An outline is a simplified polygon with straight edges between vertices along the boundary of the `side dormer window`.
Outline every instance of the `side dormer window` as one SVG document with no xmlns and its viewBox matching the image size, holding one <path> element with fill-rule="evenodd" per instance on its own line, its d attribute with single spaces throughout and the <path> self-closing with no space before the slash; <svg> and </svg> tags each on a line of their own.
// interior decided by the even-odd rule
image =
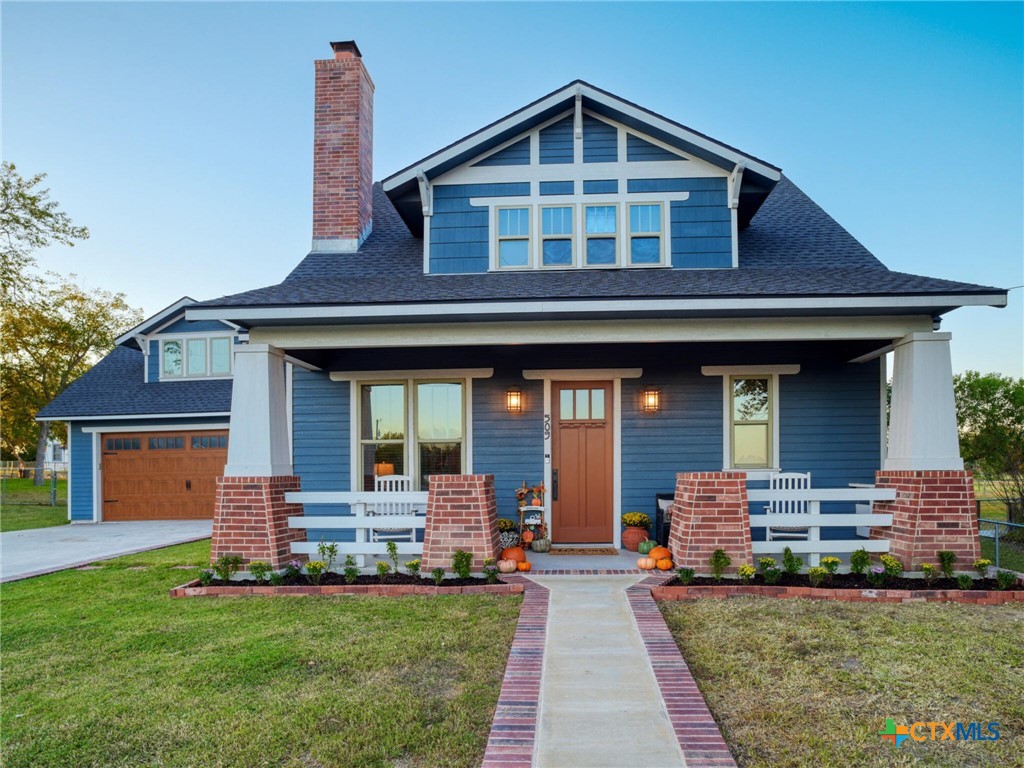
<svg viewBox="0 0 1024 768">
<path fill-rule="evenodd" d="M 232 337 L 186 337 L 174 339 L 163 339 L 160 344 L 160 362 L 161 379 L 228 376 L 231 372 Z"/>
<path fill-rule="evenodd" d="M 618 205 L 586 205 L 585 210 L 585 266 L 615 266 L 618 262 Z"/>
<path fill-rule="evenodd" d="M 530 256 L 530 207 L 525 207 L 497 208 L 497 259 L 499 268 L 527 268 L 531 267 Z"/>
<path fill-rule="evenodd" d="M 629 204 L 629 229 L 630 233 L 629 252 L 629 262 L 630 266 L 661 265 L 665 261 L 662 232 L 662 205 L 658 203 L 648 204 Z"/>
</svg>

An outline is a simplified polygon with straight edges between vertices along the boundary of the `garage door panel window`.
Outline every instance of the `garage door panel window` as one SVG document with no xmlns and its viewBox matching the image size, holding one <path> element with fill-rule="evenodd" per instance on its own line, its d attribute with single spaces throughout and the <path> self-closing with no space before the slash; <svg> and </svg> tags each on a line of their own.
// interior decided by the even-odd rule
<svg viewBox="0 0 1024 768">
<path fill-rule="evenodd" d="M 184 438 L 180 437 L 150 437 L 148 440 L 148 446 L 149 450 L 179 450 L 184 448 Z"/>
<path fill-rule="evenodd" d="M 192 449 L 222 449 L 227 447 L 227 435 L 220 435 L 218 436 L 191 436 L 191 445 Z"/>
<path fill-rule="evenodd" d="M 105 441 L 105 450 L 111 451 L 134 450 L 141 450 L 141 439 L 137 438 L 107 438 Z"/>
<path fill-rule="evenodd" d="M 161 366 L 161 379 L 176 378 L 194 378 L 231 375 L 232 343 L 232 337 L 194 338 L 164 339 L 160 343 Z"/>
</svg>

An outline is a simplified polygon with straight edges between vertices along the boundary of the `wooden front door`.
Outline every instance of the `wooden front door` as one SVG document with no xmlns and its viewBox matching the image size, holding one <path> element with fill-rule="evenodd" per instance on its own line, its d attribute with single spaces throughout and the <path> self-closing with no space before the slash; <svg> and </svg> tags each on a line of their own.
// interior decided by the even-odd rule
<svg viewBox="0 0 1024 768">
<path fill-rule="evenodd" d="M 613 406 L 611 382 L 566 382 L 552 384 L 553 429 L 552 442 L 551 537 L 556 544 L 587 543 L 609 543 L 613 541 Z"/>
<path fill-rule="evenodd" d="M 103 508 L 102 516 L 105 521 L 177 519 L 208 519 L 213 518 L 217 477 L 223 474 L 227 456 L 227 430 L 197 430 L 172 432 L 109 433 L 101 435 Z"/>
</svg>

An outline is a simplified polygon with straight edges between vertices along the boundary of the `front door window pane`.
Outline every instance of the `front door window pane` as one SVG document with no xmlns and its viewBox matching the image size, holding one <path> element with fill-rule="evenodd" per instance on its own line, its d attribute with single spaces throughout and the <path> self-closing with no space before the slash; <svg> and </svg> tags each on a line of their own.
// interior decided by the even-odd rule
<svg viewBox="0 0 1024 768">
<path fill-rule="evenodd" d="M 188 374 L 191 376 L 206 374 L 206 339 L 191 339 L 187 341 L 188 367 Z"/>
<path fill-rule="evenodd" d="M 585 389 L 576 390 L 575 397 L 576 419 L 590 419 L 589 390 Z"/>
<path fill-rule="evenodd" d="M 594 389 L 590 391 L 591 397 L 591 417 L 594 419 L 605 419 L 605 389 Z"/>
<path fill-rule="evenodd" d="M 163 341 L 163 376 L 181 376 L 183 371 L 182 345 L 180 341 Z"/>
<path fill-rule="evenodd" d="M 560 391 L 560 418 L 564 420 L 571 420 L 573 417 L 573 391 L 568 389 L 564 389 Z"/>
</svg>

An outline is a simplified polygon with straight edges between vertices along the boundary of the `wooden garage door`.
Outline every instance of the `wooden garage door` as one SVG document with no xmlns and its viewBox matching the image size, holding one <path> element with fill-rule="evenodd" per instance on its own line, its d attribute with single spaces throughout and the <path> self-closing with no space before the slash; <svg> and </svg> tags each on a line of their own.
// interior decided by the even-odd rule
<svg viewBox="0 0 1024 768">
<path fill-rule="evenodd" d="M 227 456 L 227 431 L 198 431 L 105 434 L 101 435 L 103 502 L 103 517 L 104 521 L 174 519 L 208 519 L 213 517 L 217 476 L 222 475 Z"/>
</svg>

